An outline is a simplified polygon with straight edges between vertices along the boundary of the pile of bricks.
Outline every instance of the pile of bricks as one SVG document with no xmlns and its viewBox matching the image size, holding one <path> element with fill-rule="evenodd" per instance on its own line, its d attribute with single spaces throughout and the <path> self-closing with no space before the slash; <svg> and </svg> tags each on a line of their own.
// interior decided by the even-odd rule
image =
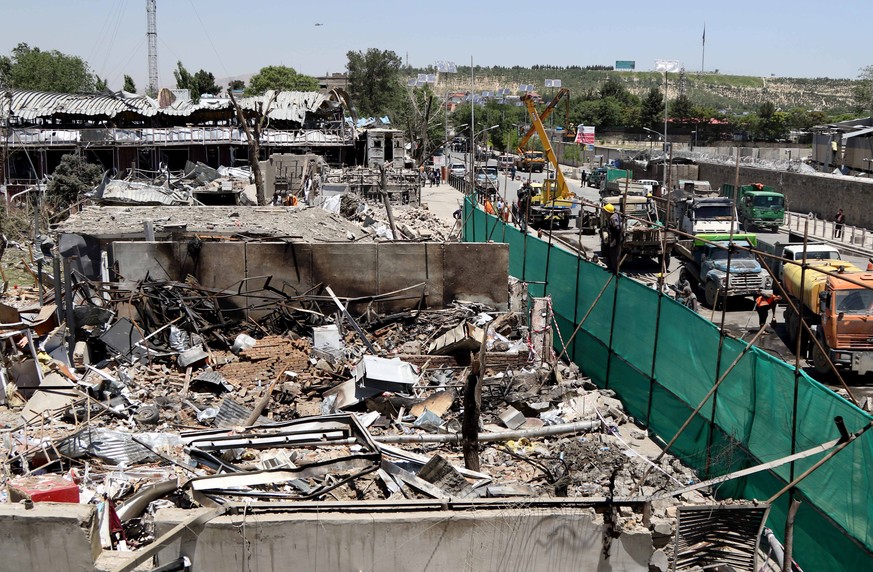
<svg viewBox="0 0 873 572">
<path fill-rule="evenodd" d="M 241 352 L 238 360 L 221 366 L 218 370 L 229 382 L 237 386 L 246 385 L 259 380 L 266 382 L 273 381 L 282 371 L 304 372 L 309 366 L 309 360 L 311 349 L 308 339 L 293 340 L 280 336 L 267 336 L 257 341 L 255 346 Z"/>
</svg>

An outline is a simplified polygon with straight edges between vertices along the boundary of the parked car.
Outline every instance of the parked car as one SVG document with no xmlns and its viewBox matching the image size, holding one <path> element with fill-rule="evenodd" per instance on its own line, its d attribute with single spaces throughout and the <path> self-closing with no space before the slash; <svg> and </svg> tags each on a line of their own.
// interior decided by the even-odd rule
<svg viewBox="0 0 873 572">
<path fill-rule="evenodd" d="M 475 181 L 477 190 L 484 192 L 495 193 L 500 189 L 500 183 L 497 177 L 497 168 L 490 164 L 489 166 L 476 168 L 476 177 Z"/>
<path fill-rule="evenodd" d="M 461 163 L 452 163 L 449 170 L 451 175 L 460 176 L 466 176 L 466 166 Z"/>
</svg>

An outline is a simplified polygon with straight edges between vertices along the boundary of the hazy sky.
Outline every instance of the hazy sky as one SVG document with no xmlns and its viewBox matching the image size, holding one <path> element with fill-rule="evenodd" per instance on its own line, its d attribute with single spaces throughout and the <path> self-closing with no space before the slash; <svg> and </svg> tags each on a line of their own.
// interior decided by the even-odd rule
<svg viewBox="0 0 873 572">
<path fill-rule="evenodd" d="M 252 73 L 267 65 L 287 65 L 312 76 L 344 71 L 347 50 L 391 49 L 414 66 L 425 66 L 442 59 L 468 65 L 472 56 L 476 65 L 613 65 L 616 60 L 635 60 L 637 70 L 651 70 L 655 59 L 679 59 L 690 72 L 701 68 L 701 39 L 706 23 L 705 68 L 731 74 L 770 76 L 856 78 L 860 68 L 873 63 L 868 34 L 849 30 L 866 28 L 873 19 L 873 3 L 869 0 L 813 0 L 660 1 L 590 2 L 490 1 L 420 2 L 392 0 L 272 1 L 185 0 L 157 0 L 158 60 L 161 86 L 174 87 L 172 72 L 178 59 L 192 72 L 204 68 L 219 78 Z M 131 74 L 141 91 L 147 83 L 146 0 L 0 0 L 0 18 L 4 23 L 0 39 L 0 53 L 6 54 L 20 42 L 84 57 L 98 75 L 108 78 L 111 89 L 120 89 L 124 73 Z"/>
</svg>

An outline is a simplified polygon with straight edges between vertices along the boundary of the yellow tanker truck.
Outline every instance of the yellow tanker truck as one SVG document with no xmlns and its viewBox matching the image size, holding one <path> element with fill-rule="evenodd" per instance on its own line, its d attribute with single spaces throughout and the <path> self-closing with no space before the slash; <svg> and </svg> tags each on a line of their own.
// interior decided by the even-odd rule
<svg viewBox="0 0 873 572">
<path fill-rule="evenodd" d="M 865 272 L 850 263 L 840 260 L 813 260 L 807 268 L 802 280 L 802 269 L 800 265 L 786 264 L 783 271 L 783 286 L 799 308 L 833 363 L 838 367 L 862 375 L 873 370 L 873 292 L 873 272 Z M 824 355 L 816 344 L 812 344 L 812 355 L 814 367 L 819 373 L 828 374 L 830 370 Z M 786 324 L 791 341 L 795 343 L 798 330 L 798 316 L 788 307 L 785 312 Z M 821 271 L 836 273 L 845 278 L 825 274 Z"/>
</svg>

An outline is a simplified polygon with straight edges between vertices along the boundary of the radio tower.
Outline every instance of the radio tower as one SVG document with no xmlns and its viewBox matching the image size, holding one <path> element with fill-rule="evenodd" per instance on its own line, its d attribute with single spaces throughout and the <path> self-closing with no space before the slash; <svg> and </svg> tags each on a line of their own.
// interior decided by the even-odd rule
<svg viewBox="0 0 873 572">
<path fill-rule="evenodd" d="M 158 89 L 157 45 L 156 14 L 156 0 L 146 0 L 147 16 L 148 63 L 149 81 L 147 94 L 152 97 L 156 97 Z"/>
</svg>

